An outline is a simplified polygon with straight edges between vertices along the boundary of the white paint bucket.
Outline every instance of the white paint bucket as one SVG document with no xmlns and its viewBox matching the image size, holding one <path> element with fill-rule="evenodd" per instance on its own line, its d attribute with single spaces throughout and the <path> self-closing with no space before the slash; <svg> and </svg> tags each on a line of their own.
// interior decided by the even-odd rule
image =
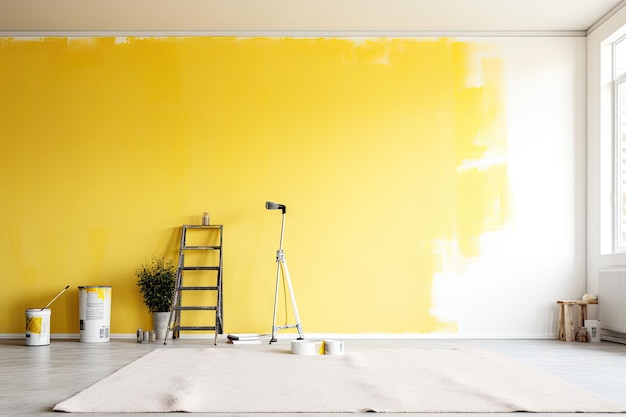
<svg viewBox="0 0 626 417">
<path fill-rule="evenodd" d="M 315 355 L 324 353 L 324 343 L 321 341 L 297 340 L 291 340 L 291 353 L 298 355 Z"/>
<path fill-rule="evenodd" d="M 332 355 L 343 355 L 344 351 L 344 341 L 334 340 L 326 340 L 325 343 L 325 354 Z"/>
<path fill-rule="evenodd" d="M 94 343 L 101 342 L 108 342 L 110 338 L 110 323 L 111 303 L 112 287 L 108 286 L 79 286 L 79 310 L 80 332 L 80 342 Z"/>
<path fill-rule="evenodd" d="M 26 332 L 25 334 L 27 346 L 42 346 L 50 344 L 50 322 L 51 310 L 49 309 L 34 308 L 34 309 L 26 309 Z"/>
<path fill-rule="evenodd" d="M 601 322 L 597 320 L 585 320 L 584 323 L 585 327 L 587 330 L 587 340 L 590 342 L 601 342 Z"/>
</svg>

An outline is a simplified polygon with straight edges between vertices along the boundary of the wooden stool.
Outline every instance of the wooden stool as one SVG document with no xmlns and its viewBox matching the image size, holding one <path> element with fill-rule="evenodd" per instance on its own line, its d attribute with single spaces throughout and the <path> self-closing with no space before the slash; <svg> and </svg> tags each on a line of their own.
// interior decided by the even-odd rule
<svg viewBox="0 0 626 417">
<path fill-rule="evenodd" d="M 559 306 L 558 327 L 559 338 L 560 340 L 569 342 L 576 341 L 576 333 L 579 328 L 584 326 L 584 322 L 587 318 L 587 304 L 598 304 L 598 301 L 568 300 L 559 300 L 557 302 Z M 572 305 L 578 305 L 578 314 L 576 323 L 572 320 L 570 309 Z"/>
</svg>

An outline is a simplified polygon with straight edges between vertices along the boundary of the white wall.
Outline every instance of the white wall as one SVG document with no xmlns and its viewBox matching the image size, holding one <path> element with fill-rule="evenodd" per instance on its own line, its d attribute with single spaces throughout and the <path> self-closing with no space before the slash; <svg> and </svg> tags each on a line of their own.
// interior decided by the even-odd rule
<svg viewBox="0 0 626 417">
<path fill-rule="evenodd" d="M 626 24 L 626 9 L 623 8 L 591 33 L 587 37 L 587 285 L 589 293 L 596 293 L 598 286 L 598 269 L 602 267 L 619 266 L 626 266 L 626 254 L 612 254 L 612 247 L 612 148 L 611 85 L 611 42 L 625 33 L 623 26 Z"/>
<path fill-rule="evenodd" d="M 509 185 L 512 211 L 511 222 L 505 229 L 484 234 L 480 240 L 480 256 L 453 271 L 443 273 L 435 279 L 436 309 L 439 315 L 457 320 L 460 337 L 556 337 L 557 299 L 579 299 L 586 292 L 585 263 L 585 180 L 585 80 L 586 50 L 584 37 L 489 38 L 487 42 L 497 47 L 506 64 L 506 97 Z"/>
</svg>

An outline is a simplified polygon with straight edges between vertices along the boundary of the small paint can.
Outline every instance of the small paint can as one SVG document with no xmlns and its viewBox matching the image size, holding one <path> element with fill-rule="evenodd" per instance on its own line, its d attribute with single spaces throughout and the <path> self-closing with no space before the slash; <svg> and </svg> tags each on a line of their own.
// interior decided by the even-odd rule
<svg viewBox="0 0 626 417">
<path fill-rule="evenodd" d="M 149 341 L 151 342 L 155 342 L 156 340 L 156 332 L 153 330 L 152 329 L 149 333 Z"/>
<path fill-rule="evenodd" d="M 50 344 L 50 324 L 51 310 L 49 309 L 32 308 L 26 310 L 26 346 L 42 346 Z"/>
<path fill-rule="evenodd" d="M 324 354 L 324 341 L 314 341 L 298 339 L 299 340 L 291 340 L 291 353 L 298 355 L 315 355 Z"/>
<path fill-rule="evenodd" d="M 137 342 L 140 343 L 142 342 L 143 338 L 143 331 L 140 327 L 138 330 L 137 328 Z"/>
<path fill-rule="evenodd" d="M 344 341 L 334 340 L 326 340 L 325 343 L 325 354 L 330 355 L 343 355 L 344 353 Z"/>
</svg>

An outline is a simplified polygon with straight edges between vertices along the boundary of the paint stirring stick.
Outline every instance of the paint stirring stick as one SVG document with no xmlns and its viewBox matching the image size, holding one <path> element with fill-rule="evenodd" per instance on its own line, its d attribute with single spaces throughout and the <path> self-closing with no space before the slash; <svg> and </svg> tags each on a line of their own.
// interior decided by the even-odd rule
<svg viewBox="0 0 626 417">
<path fill-rule="evenodd" d="M 62 294 L 71 286 L 68 285 L 59 293 L 44 307 L 39 311 L 41 311 L 45 310 L 47 308 Z"/>
</svg>

